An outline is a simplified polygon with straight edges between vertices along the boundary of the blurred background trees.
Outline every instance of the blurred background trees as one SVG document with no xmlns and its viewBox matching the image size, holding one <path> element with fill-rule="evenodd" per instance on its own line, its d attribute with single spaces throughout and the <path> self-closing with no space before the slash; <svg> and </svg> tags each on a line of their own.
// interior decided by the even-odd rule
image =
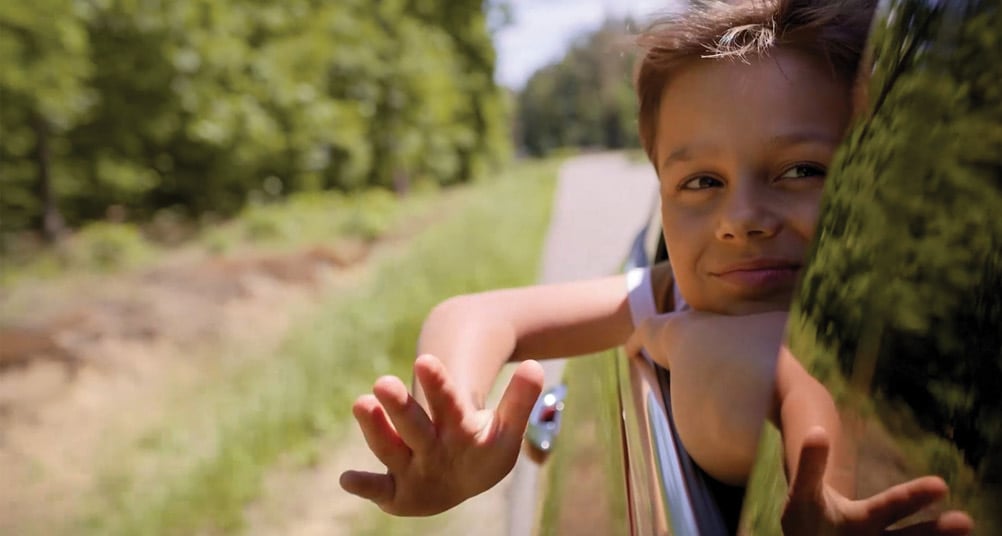
<svg viewBox="0 0 1002 536">
<path fill-rule="evenodd" d="M 580 37 L 562 61 L 542 69 L 532 76 L 517 98 L 517 139 L 522 150 L 533 156 L 541 156 L 556 148 L 569 147 L 589 147 L 614 148 L 639 147 L 636 124 L 636 99 L 630 82 L 635 59 L 633 43 L 626 34 L 630 21 L 610 20 L 593 33 Z"/>
<path fill-rule="evenodd" d="M 621 20 L 581 38 L 564 60 L 539 72 L 519 95 L 512 97 L 494 83 L 495 54 L 491 32 L 511 16 L 504 1 L 460 0 L 340 0 L 238 1 L 228 0 L 34 0 L 4 3 L 0 9 L 0 179 L 0 230 L 6 238 L 29 231 L 54 240 L 67 229 L 106 219 L 145 223 L 162 211 L 197 222 L 233 215 L 250 201 L 281 198 L 293 192 L 387 188 L 403 193 L 416 181 L 447 185 L 468 181 L 506 161 L 514 144 L 521 152 L 539 156 L 559 146 L 636 146 L 630 71 L 633 60 Z"/>
<path fill-rule="evenodd" d="M 73 225 L 104 217 L 110 206 L 128 207 L 128 218 L 142 219 L 168 206 L 192 215 L 233 213 L 252 196 L 332 188 L 350 190 L 375 185 L 403 188 L 416 177 L 446 184 L 468 180 L 488 163 L 506 156 L 508 139 L 501 91 L 493 84 L 494 52 L 480 1 L 387 1 L 374 4 L 363 0 L 265 2 L 235 2 L 215 0 L 129 1 L 42 0 L 7 3 L 0 9 L 0 71 L 3 197 L 0 206 L 4 231 L 35 228 L 57 235 L 65 221 Z"/>
</svg>

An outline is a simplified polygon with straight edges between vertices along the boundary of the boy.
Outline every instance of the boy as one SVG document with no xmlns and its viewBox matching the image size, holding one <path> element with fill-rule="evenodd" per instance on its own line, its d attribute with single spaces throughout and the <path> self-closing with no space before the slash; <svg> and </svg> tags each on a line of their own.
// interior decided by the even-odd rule
<svg viewBox="0 0 1002 536">
<path fill-rule="evenodd" d="M 641 39 L 648 49 L 637 75 L 641 141 L 659 176 L 663 228 L 671 263 L 623 276 L 555 285 L 496 291 L 448 299 L 428 316 L 420 337 L 414 398 L 398 378 L 379 378 L 371 396 L 359 397 L 353 409 L 371 449 L 389 469 L 385 476 L 349 471 L 342 476 L 342 487 L 399 516 L 439 513 L 496 484 L 514 465 L 530 409 L 541 389 L 543 371 L 530 359 L 585 354 L 625 344 L 631 352 L 643 347 L 672 371 L 672 406 L 683 445 L 704 471 L 726 483 L 743 486 L 750 471 L 762 419 L 772 415 L 783 435 L 792 493 L 783 524 L 790 532 L 817 531 L 821 522 L 852 533 L 875 532 L 944 495 L 946 486 L 936 478 L 917 479 L 860 502 L 848 500 L 852 480 L 829 468 L 829 437 L 838 438 L 838 416 L 827 392 L 785 350 L 776 358 L 794 285 L 814 230 L 826 168 L 849 121 L 851 88 L 873 7 L 871 2 L 794 1 L 714 4 L 658 24 Z M 522 360 L 495 411 L 484 409 L 486 395 L 502 364 Z M 966 534 L 971 522 L 962 514 L 946 514 L 920 529 L 933 533 Z M 656 316 L 683 298 L 692 310 Z M 644 295 L 654 303 L 640 313 Z"/>
</svg>

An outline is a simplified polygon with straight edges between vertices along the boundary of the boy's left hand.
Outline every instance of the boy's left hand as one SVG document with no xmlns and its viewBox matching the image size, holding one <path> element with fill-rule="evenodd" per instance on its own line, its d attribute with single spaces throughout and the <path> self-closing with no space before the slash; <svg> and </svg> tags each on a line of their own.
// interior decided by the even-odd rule
<svg viewBox="0 0 1002 536">
<path fill-rule="evenodd" d="M 831 441 L 823 428 L 815 427 L 809 431 L 805 439 L 782 518 L 783 533 L 791 535 L 810 534 L 880 535 L 887 534 L 906 536 L 928 535 L 957 536 L 971 534 L 974 523 L 967 514 L 959 511 L 944 512 L 934 519 L 891 530 L 888 527 L 945 497 L 948 490 L 946 483 L 938 477 L 925 476 L 890 488 L 866 499 L 851 500 L 823 483 Z"/>
</svg>

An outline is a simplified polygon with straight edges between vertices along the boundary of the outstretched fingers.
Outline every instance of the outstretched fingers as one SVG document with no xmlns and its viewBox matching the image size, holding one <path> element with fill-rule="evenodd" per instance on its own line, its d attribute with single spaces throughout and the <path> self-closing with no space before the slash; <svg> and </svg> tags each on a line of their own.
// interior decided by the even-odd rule
<svg viewBox="0 0 1002 536">
<path fill-rule="evenodd" d="M 374 395 L 363 395 L 357 399 L 352 408 L 354 416 L 358 422 L 366 442 L 373 454 L 392 472 L 396 472 L 405 468 L 411 457 L 411 451 L 401 438 L 391 423 L 383 407 Z"/>
<path fill-rule="evenodd" d="M 438 358 L 428 354 L 423 354 L 416 359 L 414 366 L 414 373 L 424 392 L 435 426 L 440 432 L 461 425 L 466 413 L 473 409 L 460 395 L 446 368 Z"/>
<path fill-rule="evenodd" d="M 797 468 L 790 487 L 789 496 L 791 502 L 808 502 L 815 501 L 823 491 L 824 476 L 827 466 L 827 462 L 830 449 L 830 442 L 826 432 L 823 428 L 816 426 L 809 430 L 805 436 L 797 464 Z"/>
<path fill-rule="evenodd" d="M 514 373 L 499 402 L 496 412 L 498 431 L 519 443 L 525 430 L 531 411 L 542 390 L 544 379 L 544 371 L 538 362 L 530 360 L 519 364 Z"/>
<path fill-rule="evenodd" d="M 966 536 L 972 533 L 974 526 L 972 519 L 965 513 L 957 511 L 950 511 L 940 515 L 937 519 L 919 523 L 902 528 L 885 532 L 888 536 Z"/>
<path fill-rule="evenodd" d="M 400 438 L 413 451 L 424 451 L 432 445 L 436 436 L 434 426 L 422 407 L 410 394 L 400 379 L 394 376 L 383 376 L 376 381 L 373 387 L 373 393 L 385 412 Z"/>
<path fill-rule="evenodd" d="M 393 476 L 388 474 L 380 474 L 362 471 L 349 470 L 341 474 L 339 481 L 342 488 L 347 492 L 372 501 L 377 504 L 381 504 L 391 502 L 395 494 L 395 482 Z"/>
<path fill-rule="evenodd" d="M 947 485 L 940 477 L 928 476 L 912 480 L 908 482 L 894 486 L 863 501 L 872 519 L 879 520 L 883 526 L 888 526 L 932 504 L 946 496 L 948 489 Z"/>
</svg>

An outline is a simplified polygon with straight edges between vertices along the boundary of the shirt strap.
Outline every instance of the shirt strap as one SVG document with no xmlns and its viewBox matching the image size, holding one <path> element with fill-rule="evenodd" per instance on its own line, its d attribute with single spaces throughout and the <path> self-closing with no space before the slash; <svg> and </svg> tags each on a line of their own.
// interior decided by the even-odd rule
<svg viewBox="0 0 1002 536">
<path fill-rule="evenodd" d="M 628 302 L 634 327 L 638 326 L 645 320 L 657 314 L 652 283 L 650 267 L 638 267 L 627 271 L 627 278 Z"/>
</svg>

